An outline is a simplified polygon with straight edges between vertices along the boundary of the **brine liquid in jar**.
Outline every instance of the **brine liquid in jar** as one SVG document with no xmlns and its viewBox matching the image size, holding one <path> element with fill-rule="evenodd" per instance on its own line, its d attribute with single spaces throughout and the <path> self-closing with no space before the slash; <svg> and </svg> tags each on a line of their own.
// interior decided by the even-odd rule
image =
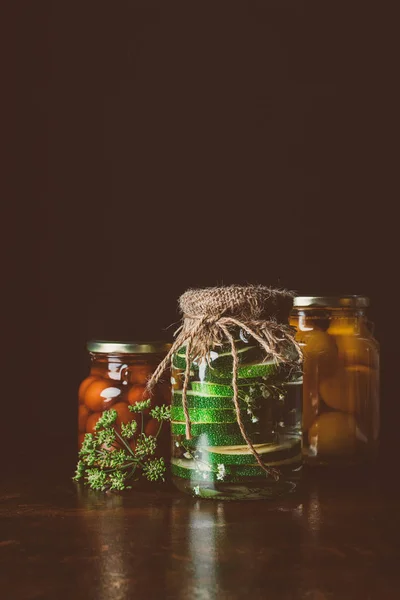
<svg viewBox="0 0 400 600">
<path fill-rule="evenodd" d="M 87 347 L 90 357 L 90 373 L 80 384 L 78 394 L 78 451 L 81 447 L 86 433 L 94 433 L 96 423 L 106 409 L 116 409 L 118 416 L 115 427 L 120 427 L 121 423 L 127 423 L 133 420 L 138 420 L 138 436 L 142 431 L 147 435 L 154 435 L 158 428 L 158 422 L 149 415 L 149 408 L 143 418 L 136 413 L 132 413 L 127 407 L 150 397 L 146 390 L 147 381 L 170 348 L 170 344 L 162 342 L 129 342 L 93 340 L 87 343 Z M 170 404 L 170 383 L 167 376 L 164 381 L 158 383 L 151 397 L 153 407 L 164 404 Z M 158 450 L 165 456 L 169 454 L 169 427 L 164 427 L 159 438 Z M 131 443 L 135 443 L 134 438 Z"/>
<path fill-rule="evenodd" d="M 172 389 L 172 453 L 171 466 L 174 483 L 180 490 L 198 497 L 228 500 L 274 498 L 294 489 L 299 478 L 302 462 L 301 438 L 302 386 L 301 375 L 285 365 L 280 366 L 265 358 L 265 354 L 254 340 L 248 340 L 237 330 L 235 344 L 239 360 L 238 379 L 239 400 L 242 419 L 246 432 L 264 464 L 279 471 L 279 479 L 268 476 L 258 463 L 244 439 L 238 424 L 233 399 L 232 374 L 232 354 L 230 345 L 211 349 L 208 360 L 194 361 L 190 366 L 187 401 L 191 425 L 192 439 L 185 439 L 185 418 L 182 402 L 182 391 L 186 365 L 186 350 L 184 346 L 173 356 L 171 374 Z"/>
<path fill-rule="evenodd" d="M 367 298 L 359 296 L 339 297 L 295 297 L 290 322 L 297 330 L 296 338 L 303 350 L 304 358 L 303 391 L 303 447 L 305 462 L 310 465 L 350 466 L 373 462 L 377 453 L 379 433 L 379 346 L 372 333 L 372 325 L 365 314 L 369 302 Z"/>
</svg>

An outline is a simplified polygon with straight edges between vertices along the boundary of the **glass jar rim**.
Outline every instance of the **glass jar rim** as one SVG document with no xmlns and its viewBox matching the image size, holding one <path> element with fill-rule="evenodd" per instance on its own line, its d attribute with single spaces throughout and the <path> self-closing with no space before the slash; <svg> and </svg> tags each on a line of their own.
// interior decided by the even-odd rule
<svg viewBox="0 0 400 600">
<path fill-rule="evenodd" d="M 86 343 L 86 348 L 89 352 L 96 353 L 110 354 L 114 353 L 121 354 L 157 354 L 166 353 L 171 349 L 171 344 L 163 341 L 153 341 L 149 342 L 139 341 L 126 341 L 104 340 L 91 340 Z"/>
<path fill-rule="evenodd" d="M 359 308 L 368 307 L 370 303 L 368 297 L 359 295 L 348 295 L 344 296 L 298 296 L 293 299 L 293 308 L 319 307 L 332 308 L 340 307 L 349 308 Z"/>
</svg>

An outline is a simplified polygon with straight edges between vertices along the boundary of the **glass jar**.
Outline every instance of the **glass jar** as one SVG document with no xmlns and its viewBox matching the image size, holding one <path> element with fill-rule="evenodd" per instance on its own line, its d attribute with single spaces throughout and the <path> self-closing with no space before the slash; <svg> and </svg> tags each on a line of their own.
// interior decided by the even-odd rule
<svg viewBox="0 0 400 600">
<path fill-rule="evenodd" d="M 78 451 L 81 447 L 85 433 L 93 433 L 95 425 L 105 409 L 113 408 L 118 412 L 117 425 L 122 422 L 127 423 L 135 418 L 135 414 L 129 411 L 128 406 L 150 397 L 145 389 L 148 379 L 169 350 L 170 345 L 163 342 L 122 342 L 93 340 L 87 343 L 91 363 L 89 376 L 84 379 L 80 385 L 78 393 L 79 402 L 78 413 Z M 152 405 L 170 404 L 170 383 L 165 381 L 157 384 L 152 395 Z M 158 430 L 158 422 L 145 414 L 143 422 L 143 432 L 147 435 L 154 435 Z M 158 448 L 165 451 L 165 444 L 169 450 L 169 435 L 168 428 L 163 428 L 159 441 Z"/>
<path fill-rule="evenodd" d="M 259 465 L 243 437 L 238 424 L 233 402 L 231 346 L 210 348 L 209 359 L 191 363 L 187 397 L 192 439 L 186 439 L 184 411 L 182 405 L 182 391 L 186 365 L 185 346 L 174 354 L 171 367 L 172 399 L 171 417 L 172 447 L 171 469 L 174 483 L 178 489 L 199 497 L 219 499 L 248 499 L 273 498 L 285 492 L 293 490 L 299 477 L 302 463 L 301 444 L 301 425 L 302 393 L 301 376 L 290 367 L 265 360 L 265 353 L 252 338 L 248 339 L 243 331 L 238 329 L 234 337 L 239 360 L 238 379 L 239 399 L 243 423 L 247 434 L 266 467 L 277 469 L 278 477 L 277 481 Z"/>
<path fill-rule="evenodd" d="M 369 303 L 368 298 L 360 296 L 339 297 L 295 297 L 289 323 L 297 329 L 296 338 L 303 350 L 304 358 L 303 381 L 303 450 L 306 464 L 314 465 L 353 465 L 372 461 L 376 457 L 379 432 L 379 346 L 373 335 L 373 328 L 365 313 Z"/>
</svg>

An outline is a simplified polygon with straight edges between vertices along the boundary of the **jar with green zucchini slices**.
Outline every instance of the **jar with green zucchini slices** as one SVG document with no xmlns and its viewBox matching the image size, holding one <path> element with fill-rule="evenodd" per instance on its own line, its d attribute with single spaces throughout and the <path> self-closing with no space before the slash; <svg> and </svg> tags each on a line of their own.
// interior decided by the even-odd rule
<svg viewBox="0 0 400 600">
<path fill-rule="evenodd" d="M 179 299 L 184 321 L 169 355 L 159 368 L 159 373 L 171 361 L 172 404 L 171 409 L 172 452 L 171 466 L 173 481 L 180 490 L 198 497 L 229 500 L 274 498 L 294 489 L 299 478 L 302 462 L 301 439 L 302 400 L 301 353 L 293 337 L 292 331 L 284 322 L 283 313 L 289 310 L 291 302 L 290 293 L 261 286 L 230 286 L 200 290 L 189 290 Z M 157 370 L 149 386 L 157 381 Z"/>
</svg>

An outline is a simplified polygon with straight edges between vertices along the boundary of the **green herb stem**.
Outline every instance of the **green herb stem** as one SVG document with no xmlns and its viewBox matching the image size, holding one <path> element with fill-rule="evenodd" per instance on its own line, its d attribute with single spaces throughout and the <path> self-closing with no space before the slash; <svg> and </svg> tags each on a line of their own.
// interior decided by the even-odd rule
<svg viewBox="0 0 400 600">
<path fill-rule="evenodd" d="M 130 412 L 141 412 L 142 431 L 138 436 L 135 432 L 135 427 L 125 424 L 119 432 L 115 426 L 117 412 L 112 409 L 104 411 L 98 422 L 94 432 L 86 434 L 80 451 L 74 479 L 76 482 L 81 480 L 93 490 L 104 491 L 108 489 L 119 491 L 131 489 L 127 482 L 134 477 L 136 470 L 140 468 L 144 477 L 151 481 L 164 481 L 165 465 L 163 458 L 153 458 L 156 448 L 156 442 L 162 427 L 162 421 L 170 419 L 170 409 L 166 406 L 157 407 L 153 415 L 160 423 L 156 436 L 147 436 L 144 432 L 144 419 L 143 412 L 149 408 L 148 402 L 143 402 Z M 128 441 L 136 437 L 136 446 L 133 450 Z"/>
<path fill-rule="evenodd" d="M 129 453 L 133 456 L 134 456 L 134 452 L 133 452 L 131 447 L 126 443 L 123 437 L 119 434 L 117 430 L 115 430 L 116 435 L 123 444 Z"/>
</svg>

